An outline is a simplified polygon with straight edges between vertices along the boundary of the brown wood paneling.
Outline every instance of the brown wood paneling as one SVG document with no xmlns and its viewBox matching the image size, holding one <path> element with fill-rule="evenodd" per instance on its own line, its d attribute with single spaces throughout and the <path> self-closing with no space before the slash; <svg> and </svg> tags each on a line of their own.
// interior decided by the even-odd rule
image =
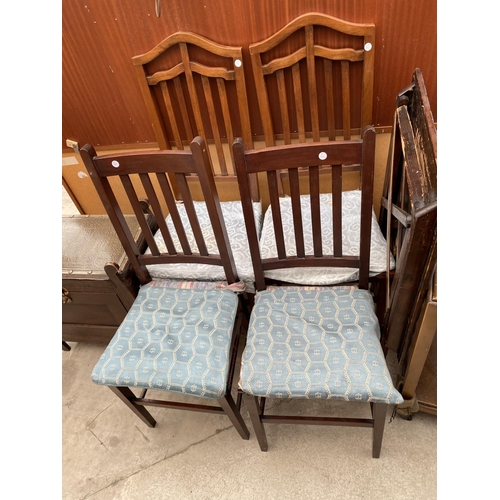
<svg viewBox="0 0 500 500">
<path fill-rule="evenodd" d="M 82 145 L 88 141 L 96 147 L 156 143 L 138 85 L 131 60 L 133 56 L 145 53 L 169 35 L 178 31 L 192 31 L 217 43 L 242 46 L 253 135 L 262 134 L 250 60 L 248 52 L 248 45 L 266 38 L 300 15 L 309 12 L 319 12 L 357 23 L 373 22 L 376 28 L 375 80 L 373 118 L 375 126 L 391 126 L 394 107 L 394 97 L 410 78 L 415 68 L 419 67 L 424 75 L 431 107 L 436 120 L 437 78 L 437 11 L 436 0 L 422 0 L 418 2 L 403 2 L 399 0 L 383 0 L 339 2 L 328 0 L 254 0 L 250 2 L 235 2 L 227 0 L 213 0 L 204 3 L 191 0 L 163 0 L 161 18 L 155 16 L 154 0 L 63 0 L 62 30 L 63 34 L 62 57 L 62 145 L 64 149 L 66 139 L 76 140 Z"/>
</svg>

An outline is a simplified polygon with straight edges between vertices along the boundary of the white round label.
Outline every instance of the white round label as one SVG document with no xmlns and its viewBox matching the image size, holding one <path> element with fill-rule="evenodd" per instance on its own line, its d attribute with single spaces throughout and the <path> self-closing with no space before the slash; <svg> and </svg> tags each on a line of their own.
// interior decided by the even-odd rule
<svg viewBox="0 0 500 500">
<path fill-rule="evenodd" d="M 327 157 L 327 153 L 325 152 L 320 152 L 318 156 L 320 160 L 325 160 Z"/>
<path fill-rule="evenodd" d="M 120 165 L 118 161 L 117 160 L 113 160 L 111 163 L 113 167 L 118 168 Z"/>
</svg>

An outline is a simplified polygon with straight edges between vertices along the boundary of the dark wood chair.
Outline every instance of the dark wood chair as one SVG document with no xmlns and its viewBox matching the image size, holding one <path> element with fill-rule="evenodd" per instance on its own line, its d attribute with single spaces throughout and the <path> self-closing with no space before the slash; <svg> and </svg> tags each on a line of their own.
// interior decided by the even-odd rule
<svg viewBox="0 0 500 500">
<path fill-rule="evenodd" d="M 266 147 L 286 144 L 357 139 L 364 127 L 372 125 L 375 43 L 375 25 L 368 23 L 351 23 L 325 14 L 312 12 L 299 16 L 265 40 L 254 43 L 249 46 Z M 371 268 L 370 276 L 378 295 L 384 297 L 385 275 L 395 267 L 395 260 L 386 258 L 386 243 L 374 214 L 372 223 Z M 360 208 L 359 187 L 359 165 L 353 164 L 343 168 L 342 188 L 346 199 L 342 205 Z M 332 284 L 350 280 L 349 273 L 331 269 L 328 276 L 320 276 L 315 282 L 310 275 L 308 284 Z M 284 169 L 277 178 L 279 194 L 285 197 L 291 194 L 291 182 Z M 329 169 L 320 167 L 319 188 L 322 193 L 329 193 Z M 269 236 L 266 254 L 271 255 L 272 235 L 265 234 L 269 227 L 266 212 L 262 232 L 264 240 Z M 299 169 L 299 176 L 302 188 L 307 190 L 307 178 Z M 378 304 L 378 316 L 383 320 L 384 306 L 382 300 Z M 290 276 L 293 272 L 280 270 L 268 274 Z M 350 240 L 346 233 L 344 237 L 344 247 Z M 264 192 L 262 197 L 264 204 L 268 201 Z M 290 219 L 289 212 L 283 217 Z"/>
<path fill-rule="evenodd" d="M 253 148 L 242 54 L 241 47 L 220 45 L 194 33 L 178 32 L 166 38 L 145 54 L 133 57 L 132 61 L 135 66 L 140 87 L 160 149 L 184 150 L 195 136 L 200 135 L 206 142 L 228 232 L 231 236 L 235 261 L 239 277 L 247 284 L 247 292 L 252 295 L 254 278 L 244 226 L 242 213 L 237 194 L 238 190 L 232 157 L 231 147 L 234 137 L 241 136 L 247 148 Z M 262 223 L 262 205 L 258 199 L 257 178 L 253 177 L 251 181 L 251 193 L 258 225 Z M 186 177 L 193 190 L 193 197 L 200 198 L 199 188 L 194 175 Z M 160 266 L 150 267 L 151 275 L 155 278 L 163 278 L 165 274 Z M 176 179 L 173 175 L 170 179 L 175 197 L 180 191 Z M 212 279 L 209 268 L 205 267 L 207 279 Z M 157 244 L 164 246 L 160 234 Z M 180 217 L 186 222 L 185 212 Z"/>
<path fill-rule="evenodd" d="M 138 152 L 103 156 L 97 156 L 93 146 L 86 144 L 80 151 L 92 180 L 141 285 L 137 298 L 92 372 L 92 380 L 97 384 L 108 386 L 140 420 L 151 428 L 157 422 L 144 406 L 160 407 L 226 414 L 242 438 L 249 439 L 249 433 L 240 414 L 241 396 L 234 401 L 231 390 L 238 343 L 245 319 L 242 295 L 236 293 L 239 283 L 205 144 L 200 136 L 191 141 L 190 150 Z M 192 263 L 223 267 L 227 282 L 185 282 L 178 280 L 151 280 L 147 266 L 154 264 L 187 264 Z M 187 179 L 190 174 L 198 177 L 218 249 L 217 253 L 207 251 L 206 234 L 202 233 Z M 117 184 L 121 185 L 125 191 L 150 249 L 150 253 L 141 253 L 133 238 L 115 194 Z M 187 403 L 146 396 L 149 390 L 199 397 L 203 401 L 217 401 L 218 405 Z M 188 216 L 194 240 L 190 242 L 179 215 L 178 203 L 169 184 L 168 175 L 176 179 L 182 204 Z M 168 250 L 160 253 L 144 211 L 155 219 Z M 137 184 L 142 186 L 148 197 L 149 207 L 146 211 L 137 194 Z M 165 218 L 167 209 L 171 218 L 168 224 Z"/>
<path fill-rule="evenodd" d="M 436 331 L 421 328 L 422 312 L 429 301 L 428 294 L 436 271 L 437 253 L 437 132 L 422 72 L 418 67 L 413 73 L 411 83 L 397 94 L 394 116 L 394 121 L 379 219 L 382 230 L 387 238 L 390 250 L 397 258 L 397 266 L 392 280 L 388 280 L 386 298 L 387 305 L 382 326 L 383 340 L 388 348 L 396 352 L 402 375 L 402 392 L 406 408 L 412 401 L 416 404 L 416 385 Z"/>
<path fill-rule="evenodd" d="M 379 457 L 388 405 L 402 402 L 401 396 L 394 388 L 380 343 L 380 328 L 375 312 L 374 302 L 369 290 L 369 264 L 371 237 L 375 140 L 375 131 L 371 126 L 363 132 L 361 140 L 318 142 L 280 146 L 248 151 L 241 140 L 234 141 L 233 150 L 255 273 L 257 290 L 248 328 L 246 348 L 243 353 L 239 386 L 242 391 L 262 452 L 268 449 L 264 423 L 289 423 L 360 426 L 373 429 L 373 457 Z M 265 403 L 268 398 L 328 399 L 370 403 L 372 418 L 348 418 L 317 416 L 281 416 L 265 414 Z M 360 243 L 357 255 L 344 255 L 342 248 L 342 166 L 355 163 L 361 165 L 361 212 L 358 221 Z M 359 272 L 358 286 L 266 286 L 266 273 L 279 268 L 312 269 L 317 268 L 353 268 Z M 269 191 L 277 251 L 277 257 L 263 259 L 247 189 L 249 175 L 262 173 Z M 330 255 L 323 251 L 322 216 L 326 207 L 321 205 L 319 189 L 319 168 L 326 165 L 331 170 L 332 222 L 333 251 Z M 279 170 L 285 170 L 290 181 L 293 225 L 285 228 L 282 223 L 281 205 L 277 180 Z M 311 225 L 314 247 L 309 252 L 305 247 L 305 217 L 300 190 L 299 169 L 305 169 L 308 175 Z M 290 253 L 284 242 L 284 231 L 294 233 L 295 249 Z"/>
<path fill-rule="evenodd" d="M 436 263 L 437 247 L 437 133 L 421 70 L 417 68 L 413 74 L 411 84 L 397 95 L 392 134 L 379 218 L 380 226 L 389 243 L 389 249 L 396 257 L 398 262 L 394 276 L 387 288 L 387 307 L 383 328 L 388 347 L 397 352 L 401 361 L 405 358 L 410 340 L 428 289 Z"/>
<path fill-rule="evenodd" d="M 252 148 L 253 144 L 241 47 L 220 45 L 194 33 L 178 32 L 166 38 L 145 54 L 134 56 L 132 60 L 137 72 L 138 81 L 153 128 L 160 149 L 184 149 L 195 136 L 202 136 L 207 143 L 217 181 L 225 183 L 232 180 L 236 189 L 236 180 L 231 154 L 231 144 L 236 136 L 242 137 L 247 148 Z M 253 193 L 257 179 L 251 179 Z M 176 191 L 175 178 L 172 185 Z"/>
</svg>

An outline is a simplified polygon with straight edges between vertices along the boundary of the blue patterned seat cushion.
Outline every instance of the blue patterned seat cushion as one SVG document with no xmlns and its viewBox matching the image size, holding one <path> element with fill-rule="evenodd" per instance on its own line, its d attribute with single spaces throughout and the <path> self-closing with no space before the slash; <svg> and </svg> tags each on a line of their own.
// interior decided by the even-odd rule
<svg viewBox="0 0 500 500">
<path fill-rule="evenodd" d="M 207 287 L 185 284 L 176 285 L 169 281 L 157 280 L 141 287 L 135 302 L 93 370 L 91 379 L 97 384 L 111 386 L 126 386 L 167 391 L 209 398 L 219 398 L 225 395 L 230 358 L 230 348 L 233 328 L 238 306 L 238 295 L 214 283 Z"/>
<path fill-rule="evenodd" d="M 380 344 L 380 331 L 372 297 L 368 291 L 352 287 L 272 287 L 256 294 L 248 331 L 247 342 L 243 355 L 239 385 L 244 392 L 251 395 L 279 398 L 312 398 L 378 402 L 398 404 L 404 401 L 393 385 Z"/>
</svg>

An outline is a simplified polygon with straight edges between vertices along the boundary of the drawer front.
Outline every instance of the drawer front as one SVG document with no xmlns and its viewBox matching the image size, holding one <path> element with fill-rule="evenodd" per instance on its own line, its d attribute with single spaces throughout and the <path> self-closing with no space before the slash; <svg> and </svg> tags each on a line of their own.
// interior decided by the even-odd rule
<svg viewBox="0 0 500 500">
<path fill-rule="evenodd" d="M 76 292 L 81 293 L 115 293 L 115 288 L 114 284 L 110 281 L 108 277 L 104 278 L 96 279 L 69 279 L 63 277 L 62 282 L 62 288 L 72 293 Z"/>
<path fill-rule="evenodd" d="M 94 325 L 119 326 L 125 316 L 127 311 L 115 293 L 108 293 L 74 292 L 63 288 L 62 319 L 63 324 L 79 324 Z"/>
<path fill-rule="evenodd" d="M 110 342 L 118 327 L 116 326 L 89 325 L 85 324 L 62 324 L 62 340 L 72 342 L 85 342 L 106 345 Z"/>
</svg>

